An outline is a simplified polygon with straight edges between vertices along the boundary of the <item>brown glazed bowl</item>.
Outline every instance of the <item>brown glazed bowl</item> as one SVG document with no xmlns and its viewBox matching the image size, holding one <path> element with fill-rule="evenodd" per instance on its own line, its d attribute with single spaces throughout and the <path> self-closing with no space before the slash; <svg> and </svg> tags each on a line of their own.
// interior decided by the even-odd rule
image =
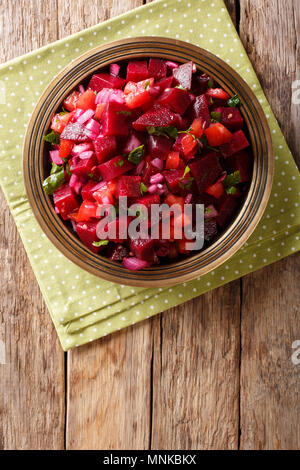
<svg viewBox="0 0 300 470">
<path fill-rule="evenodd" d="M 26 134 L 23 153 L 24 176 L 27 193 L 33 211 L 44 232 L 58 249 L 68 258 L 82 268 L 92 274 L 113 282 L 135 286 L 158 287 L 175 284 L 190 280 L 207 273 L 216 268 L 230 258 L 246 241 L 253 232 L 264 212 L 270 195 L 273 176 L 273 152 L 270 131 L 263 111 L 257 99 L 249 87 L 237 73 L 223 61 L 205 50 L 185 42 L 159 37 L 139 37 L 116 41 L 96 48 L 84 54 L 70 64 L 54 78 L 42 95 L 33 112 Z M 153 56 L 181 62 L 193 61 L 199 70 L 212 76 L 231 96 L 238 94 L 242 102 L 241 111 L 247 125 L 254 158 L 252 179 L 248 193 L 241 208 L 231 224 L 209 247 L 186 258 L 135 272 L 125 269 L 121 264 L 89 251 L 70 228 L 55 212 L 51 198 L 44 193 L 42 183 L 48 172 L 48 158 L 43 136 L 47 133 L 52 115 L 60 106 L 63 100 L 71 91 L 88 77 L 103 67 L 115 62 Z"/>
</svg>

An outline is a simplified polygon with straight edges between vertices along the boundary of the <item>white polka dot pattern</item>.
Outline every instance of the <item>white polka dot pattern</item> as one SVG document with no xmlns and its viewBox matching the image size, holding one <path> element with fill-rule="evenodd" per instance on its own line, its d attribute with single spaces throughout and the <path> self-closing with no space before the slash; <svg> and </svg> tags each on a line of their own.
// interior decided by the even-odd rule
<svg viewBox="0 0 300 470">
<path fill-rule="evenodd" d="M 0 181 L 3 188 L 60 338 L 62 345 L 65 350 L 107 335 L 181 303 L 297 251 L 300 247 L 299 236 L 299 175 L 288 148 L 232 23 L 222 0 L 195 0 L 189 2 L 185 0 L 159 0 L 109 21 L 0 66 L 0 90 L 5 87 L 6 105 L 0 104 Z M 274 187 L 267 210 L 255 232 L 241 250 L 228 262 L 206 275 L 191 282 L 169 288 L 149 289 L 127 287 L 100 280 L 77 267 L 59 253 L 42 232 L 31 211 L 26 197 L 22 174 L 21 150 L 24 136 L 19 129 L 26 128 L 37 98 L 56 73 L 78 56 L 93 47 L 120 38 L 153 34 L 177 38 L 196 44 L 216 54 L 238 71 L 251 87 L 265 110 L 272 133 L 276 163 Z"/>
</svg>

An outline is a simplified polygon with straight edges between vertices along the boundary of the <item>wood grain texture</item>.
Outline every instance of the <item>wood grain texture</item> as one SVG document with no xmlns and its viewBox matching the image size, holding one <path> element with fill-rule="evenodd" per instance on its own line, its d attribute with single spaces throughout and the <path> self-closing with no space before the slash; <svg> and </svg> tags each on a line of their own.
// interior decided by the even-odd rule
<svg viewBox="0 0 300 470">
<path fill-rule="evenodd" d="M 242 315 L 241 331 L 242 335 L 241 374 L 241 449 L 296 449 L 300 447 L 299 421 L 300 404 L 299 387 L 300 366 L 293 365 L 291 359 L 292 351 L 292 342 L 300 338 L 299 309 L 299 277 L 300 259 L 299 254 L 243 278 Z M 299 106 L 291 103 L 292 83 L 299 76 L 299 57 L 300 53 L 299 40 L 300 6 L 298 1 L 283 2 L 279 0 L 242 0 L 240 12 L 240 35 L 260 79 L 263 87 L 297 161 L 300 163 L 299 138 Z"/>
<path fill-rule="evenodd" d="M 62 449 L 64 445 L 64 356 L 50 317 L 41 295 L 21 241 L 1 190 L 0 199 L 0 257 L 1 261 L 0 284 L 0 339 L 5 342 L 6 356 L 6 364 L 0 366 L 0 449 Z M 0 25 L 1 37 L 0 58 L 2 62 L 41 46 L 56 39 L 56 24 L 51 12 L 56 9 L 56 1 L 42 2 L 35 0 L 7 0 L 0 3 Z"/>
<path fill-rule="evenodd" d="M 153 368 L 153 398 L 152 449 L 237 449 L 239 428 L 239 375 L 240 303 L 239 280 L 224 287 L 215 290 L 161 315 L 160 319 L 155 319 L 154 340 L 155 344 Z"/>
</svg>

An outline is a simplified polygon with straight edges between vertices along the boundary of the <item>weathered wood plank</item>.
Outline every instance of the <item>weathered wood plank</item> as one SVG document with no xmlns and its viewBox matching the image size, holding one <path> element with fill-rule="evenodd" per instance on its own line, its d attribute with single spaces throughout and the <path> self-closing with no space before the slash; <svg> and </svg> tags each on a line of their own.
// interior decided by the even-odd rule
<svg viewBox="0 0 300 470">
<path fill-rule="evenodd" d="M 152 449 L 238 449 L 239 411 L 239 376 L 240 300 L 239 281 L 213 291 L 161 315 L 161 337 L 157 335 L 158 329 L 154 330 L 154 340 L 155 344 L 153 370 L 153 414 Z M 155 319 L 157 324 L 160 319 Z"/>
<path fill-rule="evenodd" d="M 62 449 L 64 445 L 64 355 L 46 307 L 41 295 L 21 241 L 3 195 L 1 191 L 0 198 L 0 256 L 1 262 L 0 285 L 0 339 L 5 342 L 6 364 L 0 366 L 0 449 Z M 0 58 L 2 62 L 52 41 L 56 39 L 56 22 L 52 12 L 56 10 L 56 1 L 41 2 L 37 0 L 8 0 L 0 3 L 0 25 L 1 37 Z"/>
<path fill-rule="evenodd" d="M 299 420 L 300 405 L 299 386 L 300 367 L 291 362 L 292 342 L 300 338 L 299 311 L 297 305 L 299 297 L 299 254 L 243 278 L 241 380 L 241 449 L 297 449 L 300 445 Z M 278 0 L 241 0 L 241 11 L 240 34 L 261 81 L 269 100 L 295 156 L 299 163 L 299 106 L 291 105 L 292 81 L 299 77 L 299 58 L 300 50 L 297 36 L 299 32 L 300 10 L 298 1 L 282 2 Z"/>
<path fill-rule="evenodd" d="M 68 449 L 148 449 L 150 432 L 150 392 L 151 388 L 150 375 L 152 352 L 152 333 L 151 322 L 146 322 L 133 328 L 126 329 L 121 333 L 68 353 L 68 392 L 66 444 Z M 141 0 L 95 2 L 94 0 L 82 0 L 75 2 L 68 0 L 58 0 L 58 28 L 60 37 L 78 31 L 110 17 L 124 12 L 142 4 Z"/>
</svg>

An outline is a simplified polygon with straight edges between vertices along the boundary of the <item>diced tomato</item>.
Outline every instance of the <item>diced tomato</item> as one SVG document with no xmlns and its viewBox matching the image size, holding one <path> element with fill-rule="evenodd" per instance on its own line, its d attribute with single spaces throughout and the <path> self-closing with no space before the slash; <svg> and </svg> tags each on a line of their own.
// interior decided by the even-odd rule
<svg viewBox="0 0 300 470">
<path fill-rule="evenodd" d="M 230 99 L 230 95 L 222 89 L 220 88 L 208 88 L 207 92 L 206 90 L 206 95 L 211 97 L 215 99 L 226 100 Z"/>
<path fill-rule="evenodd" d="M 68 110 L 68 111 L 72 111 L 76 109 L 76 105 L 81 94 L 79 91 L 74 91 L 64 100 L 63 104 L 64 108 Z"/>
<path fill-rule="evenodd" d="M 216 182 L 216 183 L 208 187 L 205 191 L 205 192 L 218 199 L 219 198 L 223 195 L 224 191 L 224 186 L 222 182 Z"/>
<path fill-rule="evenodd" d="M 73 115 L 72 113 L 62 113 L 64 114 L 57 113 L 53 118 L 51 124 L 51 129 L 56 132 L 60 134 L 62 133 L 62 132 L 69 122 Z"/>
<path fill-rule="evenodd" d="M 94 192 L 93 195 L 94 199 L 100 204 L 111 204 L 115 205 L 115 201 L 114 197 L 116 194 L 117 185 L 115 181 L 111 180 L 113 181 L 108 181 L 103 184 L 103 186 Z"/>
<path fill-rule="evenodd" d="M 96 111 L 94 116 L 95 118 L 100 120 L 103 112 L 106 106 L 106 103 L 99 103 L 96 108 Z"/>
<path fill-rule="evenodd" d="M 149 78 L 149 79 L 141 81 L 137 83 L 133 82 L 128 82 L 124 89 L 125 101 L 128 107 L 128 108 L 132 109 L 137 108 L 143 106 L 151 101 L 151 97 L 148 90 L 149 86 L 153 86 L 154 80 L 153 78 Z"/>
<path fill-rule="evenodd" d="M 164 202 L 170 206 L 174 205 L 175 204 L 179 204 L 182 208 L 183 211 L 184 207 L 184 198 L 180 196 L 177 196 L 171 193 L 170 193 L 165 197 L 165 201 Z"/>
<path fill-rule="evenodd" d="M 190 127 L 190 131 L 195 137 L 200 138 L 201 138 L 204 132 L 205 124 L 204 120 L 201 118 L 195 118 L 192 123 Z"/>
<path fill-rule="evenodd" d="M 193 155 L 195 154 L 198 147 L 198 144 L 196 140 L 192 135 L 188 134 L 186 134 L 183 138 L 181 142 L 182 150 L 185 157 L 188 156 L 190 156 L 192 153 Z"/>
<path fill-rule="evenodd" d="M 97 212 L 98 206 L 97 204 L 93 202 L 88 200 L 84 200 L 81 205 L 78 212 L 77 219 L 76 221 L 79 222 L 85 221 L 89 221 L 94 218 L 97 218 Z"/>
<path fill-rule="evenodd" d="M 69 140 L 61 139 L 60 141 L 59 150 L 59 154 L 60 158 L 68 158 L 74 146 L 74 142 Z"/>
<path fill-rule="evenodd" d="M 82 109 L 85 110 L 91 109 L 95 110 L 96 108 L 95 99 L 96 101 L 96 95 L 94 91 L 89 89 L 88 89 L 80 96 L 76 104 L 76 108 Z"/>
<path fill-rule="evenodd" d="M 180 153 L 178 152 L 172 151 L 170 152 L 169 153 L 166 162 L 166 169 L 177 169 L 179 165 L 180 161 Z"/>
<path fill-rule="evenodd" d="M 204 132 L 207 138 L 208 142 L 209 145 L 214 147 L 217 146 L 227 143 L 232 139 L 232 134 L 226 127 L 219 123 L 213 123 Z"/>
</svg>

